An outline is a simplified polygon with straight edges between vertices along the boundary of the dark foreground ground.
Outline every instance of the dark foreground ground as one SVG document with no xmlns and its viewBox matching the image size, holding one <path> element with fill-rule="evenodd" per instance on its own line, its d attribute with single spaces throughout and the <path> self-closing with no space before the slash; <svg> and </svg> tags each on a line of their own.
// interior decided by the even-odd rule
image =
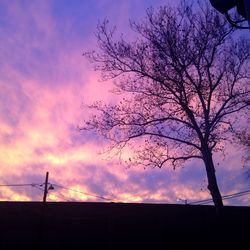
<svg viewBox="0 0 250 250">
<path fill-rule="evenodd" d="M 46 207 L 42 209 L 42 203 L 38 202 L 0 202 L 0 250 L 19 249 L 51 249 L 55 250 L 72 249 L 189 249 L 250 249 L 250 207 L 225 207 L 225 213 L 223 219 L 216 217 L 214 206 L 206 206 L 151 204 L 94 203 L 90 203 L 50 202 L 46 203 Z"/>
</svg>

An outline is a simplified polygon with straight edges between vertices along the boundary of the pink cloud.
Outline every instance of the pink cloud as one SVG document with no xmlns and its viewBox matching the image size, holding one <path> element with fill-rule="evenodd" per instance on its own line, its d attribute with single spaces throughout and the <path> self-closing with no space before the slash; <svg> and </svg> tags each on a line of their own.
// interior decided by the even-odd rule
<svg viewBox="0 0 250 250">
<path fill-rule="evenodd" d="M 24 6 L 17 1 L 10 4 L 6 1 L 8 15 L 5 19 L 8 24 L 5 28 L 1 28 L 1 33 L 4 32 L 5 38 L 1 41 L 0 50 L 4 56 L 1 62 L 0 89 L 0 172 L 2 183 L 43 183 L 45 172 L 50 171 L 50 182 L 59 184 L 80 192 L 57 188 L 50 192 L 50 200 L 65 200 L 98 201 L 97 197 L 85 195 L 79 192 L 108 197 L 115 201 L 132 202 L 176 202 L 178 198 L 195 200 L 209 198 L 209 193 L 200 190 L 202 183 L 200 176 L 206 176 L 196 169 L 203 168 L 202 163 L 191 163 L 186 167 L 192 172 L 173 171 L 171 167 L 160 170 L 158 169 L 126 168 L 119 163 L 119 159 L 115 158 L 107 160 L 101 153 L 106 145 L 106 142 L 92 134 L 80 132 L 76 127 L 92 112 L 86 109 L 86 105 L 96 100 L 102 100 L 106 102 L 114 102 L 119 98 L 114 96 L 109 92 L 112 82 L 99 83 L 100 75 L 92 70 L 91 65 L 82 56 L 82 50 L 90 48 L 94 42 L 92 34 L 85 38 L 81 37 L 66 37 L 58 31 L 58 24 L 53 17 L 50 1 L 36 1 Z M 0 189 L 0 200 L 41 200 L 42 191 L 32 186 L 25 188 L 4 187 Z M 237 170 L 237 164 L 239 160 L 238 153 L 232 151 L 226 169 L 219 174 L 222 178 L 224 173 L 229 177 L 233 177 Z M 129 13 L 132 7 L 124 0 L 120 10 L 113 10 L 108 13 L 118 12 L 115 16 L 119 16 L 118 26 L 125 26 L 123 21 L 128 19 Z M 224 191 L 237 191 L 246 187 L 245 183 L 232 183 L 231 187 L 222 182 L 225 187 Z M 64 28 L 69 32 L 73 27 L 74 21 L 66 20 Z M 123 154 L 123 158 L 131 157 L 132 151 L 127 149 Z M 249 204 L 249 199 L 245 197 L 238 203 Z"/>
</svg>

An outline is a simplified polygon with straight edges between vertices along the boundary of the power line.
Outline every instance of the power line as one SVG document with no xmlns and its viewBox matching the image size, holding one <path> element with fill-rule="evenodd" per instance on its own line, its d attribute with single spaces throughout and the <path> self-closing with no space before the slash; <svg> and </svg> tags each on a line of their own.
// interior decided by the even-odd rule
<svg viewBox="0 0 250 250">
<path fill-rule="evenodd" d="M 224 197 L 222 198 L 226 198 L 225 199 L 231 196 L 238 196 L 236 197 L 241 196 L 242 196 L 246 194 L 250 193 L 250 189 L 248 190 L 247 190 L 235 193 L 222 196 Z"/>
<path fill-rule="evenodd" d="M 211 197 L 210 199 L 198 200 L 199 201 L 189 202 L 186 204 L 193 205 L 198 204 L 202 202 L 206 202 L 210 203 L 212 201 Z"/>
<path fill-rule="evenodd" d="M 24 186 L 30 186 L 41 185 L 39 184 L 29 183 L 31 184 L 1 184 L 0 187 L 9 187 L 14 186 L 18 187 L 21 186 L 19 187 Z"/>
<path fill-rule="evenodd" d="M 222 200 L 226 200 L 239 197 L 250 194 L 250 189 L 248 190 L 247 190 L 239 192 L 226 195 L 222 196 Z M 206 200 L 201 200 L 188 203 L 188 204 L 192 205 L 196 204 L 203 205 L 210 203 L 214 200 L 211 199 L 204 199 Z"/>
<path fill-rule="evenodd" d="M 39 186 L 41 185 L 34 185 L 33 187 L 41 191 L 42 192 L 44 192 L 44 189 Z"/>
<path fill-rule="evenodd" d="M 51 201 L 52 199 L 49 197 L 52 196 L 56 198 L 58 197 L 65 201 L 70 202 L 72 201 L 73 203 L 73 200 L 66 199 L 68 198 L 60 193 L 55 195 L 55 194 L 48 193 L 48 197 Z M 40 185 L 36 185 L 32 187 L 36 188 L 42 192 L 44 192 L 44 189 L 40 187 L 42 186 Z M 49 183 L 48 183 L 48 184 L 52 185 Z"/>
<path fill-rule="evenodd" d="M 89 196 L 90 196 L 101 199 L 105 200 L 112 201 L 112 199 L 101 196 L 91 194 L 77 190 L 69 188 L 59 185 L 53 183 L 52 185 L 56 187 L 57 187 L 67 190 L 74 192 L 83 194 Z"/>
<path fill-rule="evenodd" d="M 69 188 L 59 185 L 52 183 L 54 184 L 50 183 L 47 183 L 49 184 L 57 187 L 60 188 L 74 192 L 80 193 L 85 195 L 94 197 L 100 199 L 105 200 L 112 201 L 112 199 L 101 196 L 96 195 L 92 194 L 91 194 L 77 190 Z M 34 183 L 28 183 L 26 184 L 0 184 L 0 187 L 18 187 L 31 186 L 36 188 L 42 191 L 44 190 L 42 188 L 38 188 L 44 185 L 44 183 L 40 184 Z M 65 201 L 65 198 L 64 199 Z"/>
<path fill-rule="evenodd" d="M 48 198 L 52 201 L 56 201 L 50 198 L 52 197 L 53 198 L 54 196 L 54 199 L 58 199 L 59 198 L 64 201 L 69 202 L 74 202 L 76 201 L 72 199 L 68 199 L 67 197 L 60 193 L 54 194 L 48 193 Z"/>
<path fill-rule="evenodd" d="M 55 200 L 51 199 L 51 197 L 54 197 L 56 199 L 60 198 L 61 199 L 68 202 L 73 202 L 73 200 L 67 198 L 67 197 L 60 193 L 54 194 L 48 193 L 48 199 L 49 199 L 53 201 Z"/>
<path fill-rule="evenodd" d="M 64 186 L 52 183 L 48 183 L 53 189 L 53 186 L 70 191 L 83 194 L 87 196 L 95 197 L 96 198 L 109 201 L 113 201 L 112 199 L 97 195 L 91 194 L 90 193 L 84 192 L 70 188 L 68 188 Z M 23 184 L 0 184 L 0 187 L 20 187 L 31 186 L 36 188 L 42 191 L 44 189 L 40 188 L 40 187 L 44 185 L 44 183 L 40 184 L 34 183 L 27 183 Z M 247 190 L 230 194 L 222 196 L 222 200 L 226 200 L 235 198 L 250 194 L 250 189 Z M 185 204 L 193 205 L 197 204 L 198 205 L 204 205 L 213 202 L 213 201 L 211 198 L 209 199 L 200 200 L 192 202 L 187 202 L 187 200 L 185 200 Z M 60 196 L 64 201 L 66 197 L 62 198 L 61 194 Z M 54 197 L 56 196 L 54 195 L 53 195 Z"/>
</svg>

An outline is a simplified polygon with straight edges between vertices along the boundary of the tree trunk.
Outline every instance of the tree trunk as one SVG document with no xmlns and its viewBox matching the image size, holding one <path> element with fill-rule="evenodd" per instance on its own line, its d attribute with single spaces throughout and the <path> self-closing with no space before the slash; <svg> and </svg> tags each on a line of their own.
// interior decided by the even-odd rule
<svg viewBox="0 0 250 250">
<path fill-rule="evenodd" d="M 224 207 L 221 194 L 219 190 L 215 173 L 215 169 L 212 157 L 212 155 L 211 150 L 207 147 L 209 146 L 205 146 L 202 151 L 203 158 L 204 164 L 205 162 L 207 176 L 208 182 L 208 190 L 209 190 L 211 195 L 218 215 L 221 216 L 223 212 L 223 207 Z"/>
</svg>

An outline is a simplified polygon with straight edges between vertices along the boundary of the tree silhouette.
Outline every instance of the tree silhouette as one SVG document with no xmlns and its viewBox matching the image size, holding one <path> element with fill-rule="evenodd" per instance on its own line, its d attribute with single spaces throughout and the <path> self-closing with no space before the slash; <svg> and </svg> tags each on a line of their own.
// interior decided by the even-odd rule
<svg viewBox="0 0 250 250">
<path fill-rule="evenodd" d="M 204 163 L 207 175 L 208 187 L 217 211 L 221 213 L 223 206 L 222 198 L 217 183 L 213 158 L 213 152 L 223 150 L 224 141 L 230 139 L 235 127 L 239 121 L 244 122 L 245 112 L 249 112 L 249 84 L 250 74 L 249 70 L 250 46 L 249 41 L 243 38 L 239 39 L 234 35 L 235 31 L 220 14 L 213 10 L 206 4 L 200 4 L 195 9 L 186 4 L 181 4 L 178 8 L 162 7 L 156 11 L 151 8 L 147 10 L 145 20 L 138 23 L 131 22 L 131 27 L 138 37 L 132 42 L 127 42 L 123 36 L 115 39 L 115 28 L 109 29 L 107 20 L 98 25 L 96 34 L 99 47 L 99 51 L 88 52 L 83 54 L 95 65 L 96 70 L 101 71 L 103 79 L 114 79 L 114 94 L 124 94 L 124 98 L 118 103 L 114 104 L 95 103 L 89 106 L 98 112 L 85 122 L 84 129 L 93 130 L 111 141 L 111 147 L 120 150 L 136 141 L 135 155 L 131 162 L 135 164 L 161 167 L 169 162 L 176 166 L 190 159 L 201 159 Z"/>
</svg>

